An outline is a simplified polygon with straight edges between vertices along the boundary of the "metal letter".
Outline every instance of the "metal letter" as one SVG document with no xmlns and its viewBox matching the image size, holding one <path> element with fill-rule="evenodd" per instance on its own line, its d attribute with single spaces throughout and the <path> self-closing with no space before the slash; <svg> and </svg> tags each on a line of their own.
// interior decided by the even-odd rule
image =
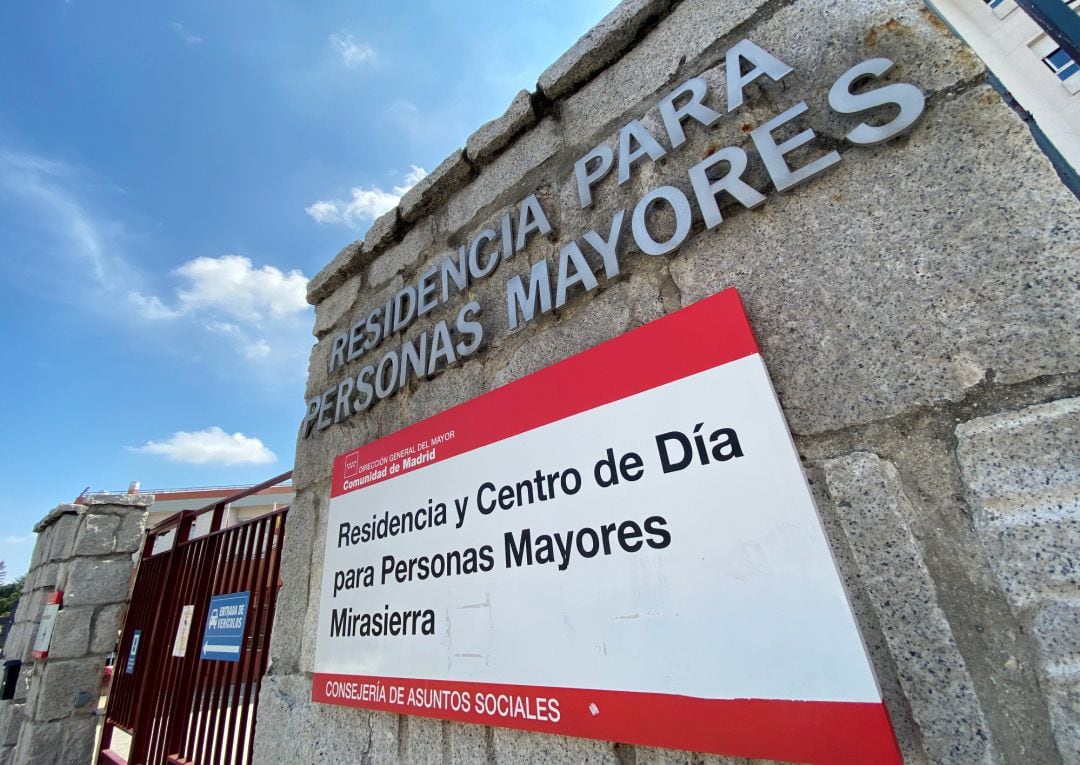
<svg viewBox="0 0 1080 765">
<path fill-rule="evenodd" d="M 835 111 L 844 114 L 854 114 L 891 103 L 899 107 L 899 114 L 888 123 L 877 127 L 863 122 L 846 135 L 847 140 L 860 145 L 871 145 L 883 142 L 901 133 L 913 125 L 924 112 L 925 98 L 922 92 L 913 85 L 905 83 L 893 83 L 864 93 L 853 93 L 851 88 L 861 80 L 882 76 L 892 68 L 894 62 L 885 58 L 874 58 L 858 64 L 842 74 L 830 89 L 828 98 L 830 107 Z"/>
<path fill-rule="evenodd" d="M 587 208 L 593 204 L 591 188 L 609 173 L 614 163 L 613 150 L 605 144 L 600 144 L 575 162 L 574 169 L 581 209 Z M 600 159 L 592 171 L 588 171 L 587 167 L 589 162 L 594 159 Z"/>
<path fill-rule="evenodd" d="M 619 141 L 618 184 L 622 185 L 629 180 L 631 168 L 639 159 L 647 154 L 654 161 L 664 156 L 667 152 L 638 120 L 632 120 L 620 130 Z M 637 144 L 637 148 L 631 148 L 631 138 Z"/>
<path fill-rule="evenodd" d="M 520 251 L 524 249 L 527 243 L 528 236 L 533 230 L 543 235 L 549 234 L 552 230 L 547 218 L 535 194 L 531 194 L 521 202 L 515 251 Z"/>
<path fill-rule="evenodd" d="M 420 275 L 418 283 L 417 297 L 418 301 L 417 310 L 417 315 L 422 316 L 436 307 L 439 302 L 435 295 L 437 284 L 435 277 L 439 271 L 439 266 L 436 265 L 429 268 Z"/>
<path fill-rule="evenodd" d="M 480 304 L 476 301 L 470 301 L 459 311 L 456 321 L 456 329 L 460 335 L 471 335 L 472 339 L 466 343 L 463 339 L 457 343 L 456 348 L 459 357 L 469 356 L 479 348 L 483 340 L 483 324 L 474 318 L 470 319 L 470 315 L 474 317 L 479 315 L 482 310 Z"/>
<path fill-rule="evenodd" d="M 556 290 L 555 307 L 558 308 L 565 304 L 567 290 L 569 286 L 580 283 L 586 292 L 593 290 L 599 285 L 589 265 L 577 244 L 573 241 L 561 247 Z M 570 274 L 568 266 L 573 263 L 574 272 Z"/>
<path fill-rule="evenodd" d="M 672 148 L 677 148 L 687 140 L 681 123 L 689 116 L 704 126 L 708 127 L 714 124 L 722 115 L 704 104 L 704 99 L 707 92 L 707 83 L 703 78 L 697 77 L 687 81 L 674 90 L 660 102 L 659 108 Z M 688 92 L 691 96 L 684 106 L 676 108 L 674 101 Z"/>
<path fill-rule="evenodd" d="M 688 199 L 678 188 L 671 186 L 661 186 L 647 194 L 640 200 L 635 208 L 632 219 L 632 231 L 635 242 L 644 253 L 650 255 L 664 255 L 677 249 L 690 233 L 692 213 Z M 653 202 L 662 199 L 671 205 L 675 215 L 676 227 L 670 239 L 664 242 L 656 242 L 648 231 L 646 220 L 648 209 Z"/>
<path fill-rule="evenodd" d="M 339 366 L 345 365 L 343 354 L 347 338 L 347 333 L 342 333 L 334 338 L 331 349 L 331 353 L 328 362 L 328 372 L 332 372 Z"/>
<path fill-rule="evenodd" d="M 544 259 L 534 264 L 530 271 L 530 281 L 527 294 L 524 288 L 520 276 L 515 276 L 507 282 L 508 330 L 513 331 L 519 327 L 518 313 L 519 309 L 524 323 L 531 321 L 537 314 L 537 303 L 539 303 L 539 314 L 551 311 L 551 294 L 550 277 L 548 271 L 548 261 Z"/>
<path fill-rule="evenodd" d="M 496 239 L 497 235 L 495 231 L 490 229 L 484 229 L 472 241 L 469 252 L 469 269 L 472 280 L 476 280 L 485 277 L 493 271 L 499 261 L 496 254 L 489 255 L 486 263 L 481 267 L 478 258 L 481 248 L 486 244 Z"/>
<path fill-rule="evenodd" d="M 793 171 L 784 158 L 784 155 L 806 144 L 816 136 L 811 129 L 806 129 L 778 145 L 771 133 L 808 110 L 807 104 L 803 100 L 783 113 L 753 130 L 750 135 L 776 188 L 781 191 L 789 189 L 816 176 L 840 161 L 840 155 L 834 150 L 802 167 Z"/>
<path fill-rule="evenodd" d="M 728 97 L 727 112 L 731 112 L 743 105 L 743 88 L 763 74 L 768 76 L 776 83 L 794 70 L 790 67 L 749 40 L 744 38 L 726 52 L 726 73 Z M 754 68 L 746 74 L 742 74 L 742 59 L 752 62 Z"/>
<path fill-rule="evenodd" d="M 618 210 L 613 217 L 608 237 L 606 241 L 594 230 L 587 231 L 583 237 L 588 244 L 601 255 L 604 264 L 605 274 L 608 279 L 615 278 L 620 272 L 620 267 L 618 259 L 618 246 L 626 208 Z"/>
<path fill-rule="evenodd" d="M 689 175 L 698 204 L 701 210 L 706 227 L 710 229 L 721 223 L 723 219 L 716 198 L 721 192 L 726 191 L 746 208 L 752 209 L 761 205 L 767 200 L 765 196 L 744 182 L 741 178 L 746 169 L 748 160 L 745 151 L 739 147 L 729 146 L 716 152 L 700 163 L 690 168 Z M 717 181 L 710 181 L 707 171 L 721 162 L 727 162 L 729 166 L 727 173 Z"/>
<path fill-rule="evenodd" d="M 459 292 L 463 292 L 469 285 L 468 272 L 465 247 L 461 247 L 458 252 L 458 261 L 455 265 L 452 255 L 447 255 L 440 264 L 441 280 L 441 301 L 446 302 L 449 298 L 451 280 L 455 284 Z"/>
</svg>

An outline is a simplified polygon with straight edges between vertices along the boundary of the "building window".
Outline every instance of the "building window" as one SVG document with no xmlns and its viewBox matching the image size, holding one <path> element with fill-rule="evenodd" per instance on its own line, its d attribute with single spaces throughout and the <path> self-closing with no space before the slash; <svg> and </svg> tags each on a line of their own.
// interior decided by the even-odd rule
<svg viewBox="0 0 1080 765">
<path fill-rule="evenodd" d="M 1043 57 L 1042 60 L 1057 76 L 1063 82 L 1073 75 L 1080 71 L 1080 66 L 1069 57 L 1060 47 L 1056 47 L 1055 49 Z"/>
<path fill-rule="evenodd" d="M 1017 8 L 1015 0 L 983 0 L 984 4 L 999 18 L 1003 18 Z"/>
</svg>

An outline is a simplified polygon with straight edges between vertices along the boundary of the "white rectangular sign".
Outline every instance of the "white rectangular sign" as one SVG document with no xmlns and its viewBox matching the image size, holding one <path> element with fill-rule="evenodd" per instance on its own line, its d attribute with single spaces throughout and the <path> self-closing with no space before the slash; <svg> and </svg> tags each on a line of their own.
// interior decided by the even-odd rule
<svg viewBox="0 0 1080 765">
<path fill-rule="evenodd" d="M 186 656 L 187 645 L 189 640 L 191 624 L 193 618 L 194 604 L 189 604 L 182 607 L 172 650 L 172 657 L 182 657 Z"/>
<path fill-rule="evenodd" d="M 317 701 L 594 738 L 744 756 L 821 763 L 899 763 L 897 744 L 784 420 L 736 292 L 731 289 L 338 458 L 334 467 L 320 605 L 313 697 Z"/>
</svg>

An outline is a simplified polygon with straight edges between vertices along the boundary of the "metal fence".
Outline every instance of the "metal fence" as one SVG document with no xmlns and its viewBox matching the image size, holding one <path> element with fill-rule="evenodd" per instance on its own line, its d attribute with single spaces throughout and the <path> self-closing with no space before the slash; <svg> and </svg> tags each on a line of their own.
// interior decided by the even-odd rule
<svg viewBox="0 0 1080 765">
<path fill-rule="evenodd" d="M 198 510 L 184 510 L 148 531 L 118 650 L 97 763 L 144 765 L 243 765 L 249 762 L 254 737 L 259 687 L 269 659 L 269 642 L 279 586 L 280 556 L 288 507 L 233 526 L 223 527 L 227 504 L 289 479 L 290 472 Z M 212 596 L 245 592 L 250 595 L 237 660 L 202 659 L 203 638 Z M 192 537 L 196 518 L 211 513 L 209 533 Z M 155 542 L 171 536 L 167 549 L 155 551 Z M 191 625 L 186 637 L 181 625 Z"/>
</svg>

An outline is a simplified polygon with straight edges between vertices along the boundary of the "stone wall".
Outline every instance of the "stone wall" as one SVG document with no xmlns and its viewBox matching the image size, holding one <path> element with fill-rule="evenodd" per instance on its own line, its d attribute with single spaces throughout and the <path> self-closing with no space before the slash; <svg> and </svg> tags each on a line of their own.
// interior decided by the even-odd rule
<svg viewBox="0 0 1080 765">
<path fill-rule="evenodd" d="M 6 657 L 24 662 L 14 700 L 0 702 L 0 764 L 25 765 L 85 765 L 92 762 L 98 707 L 107 655 L 114 649 L 129 597 L 134 555 L 141 546 L 147 511 L 154 497 L 100 494 L 87 496 L 81 504 L 61 504 L 33 528 L 38 535 L 14 624 L 6 646 Z M 63 604 L 56 617 L 48 658 L 35 661 L 31 653 L 46 600 L 55 590 L 63 591 Z"/>
<path fill-rule="evenodd" d="M 296 494 L 283 556 L 283 586 L 271 647 L 273 664 L 261 694 L 255 761 L 413 763 L 609 762 L 618 764 L 743 761 L 314 705 L 310 693 L 332 457 L 733 285 L 740 290 L 806 469 L 908 763 L 1080 763 L 1080 575 L 1077 570 L 1080 463 L 1077 404 L 1080 387 L 1080 209 L 1018 118 L 988 84 L 983 64 L 916 0 L 627 0 L 544 73 L 534 91 L 519 93 L 504 116 L 482 127 L 358 242 L 344 248 L 308 287 L 317 315 L 306 397 L 316 398 L 342 377 L 327 372 L 332 340 L 362 312 L 374 308 L 535 191 L 557 234 L 538 238 L 452 306 L 479 301 L 487 333 L 479 354 L 342 422 L 298 439 L 294 478 Z M 769 196 L 756 210 L 727 204 L 722 225 L 707 230 L 697 216 L 687 241 L 673 255 L 647 256 L 628 243 L 619 277 L 606 280 L 596 263 L 600 287 L 510 333 L 506 313 L 506 281 L 545 257 L 554 261 L 561 246 L 665 182 L 689 192 L 687 166 L 730 144 L 751 156 L 746 181 Z M 599 184 L 594 208 L 578 208 L 572 163 L 602 141 L 614 146 L 619 128 L 633 118 L 656 128 L 658 98 L 697 74 L 723 94 L 725 50 L 745 37 L 795 69 L 783 82 L 751 85 L 745 107 L 708 128 L 687 124 L 687 144 L 665 159 L 643 162 L 623 186 L 612 175 Z M 926 96 L 926 113 L 912 131 L 879 146 L 853 147 L 842 139 L 851 125 L 830 112 L 824 98 L 833 80 L 855 64 L 879 56 L 896 62 L 886 80 L 916 84 Z M 820 177 L 784 193 L 770 186 L 748 132 L 803 98 L 818 153 L 836 148 L 844 160 Z M 441 305 L 406 332 L 406 339 L 453 315 Z"/>
</svg>

